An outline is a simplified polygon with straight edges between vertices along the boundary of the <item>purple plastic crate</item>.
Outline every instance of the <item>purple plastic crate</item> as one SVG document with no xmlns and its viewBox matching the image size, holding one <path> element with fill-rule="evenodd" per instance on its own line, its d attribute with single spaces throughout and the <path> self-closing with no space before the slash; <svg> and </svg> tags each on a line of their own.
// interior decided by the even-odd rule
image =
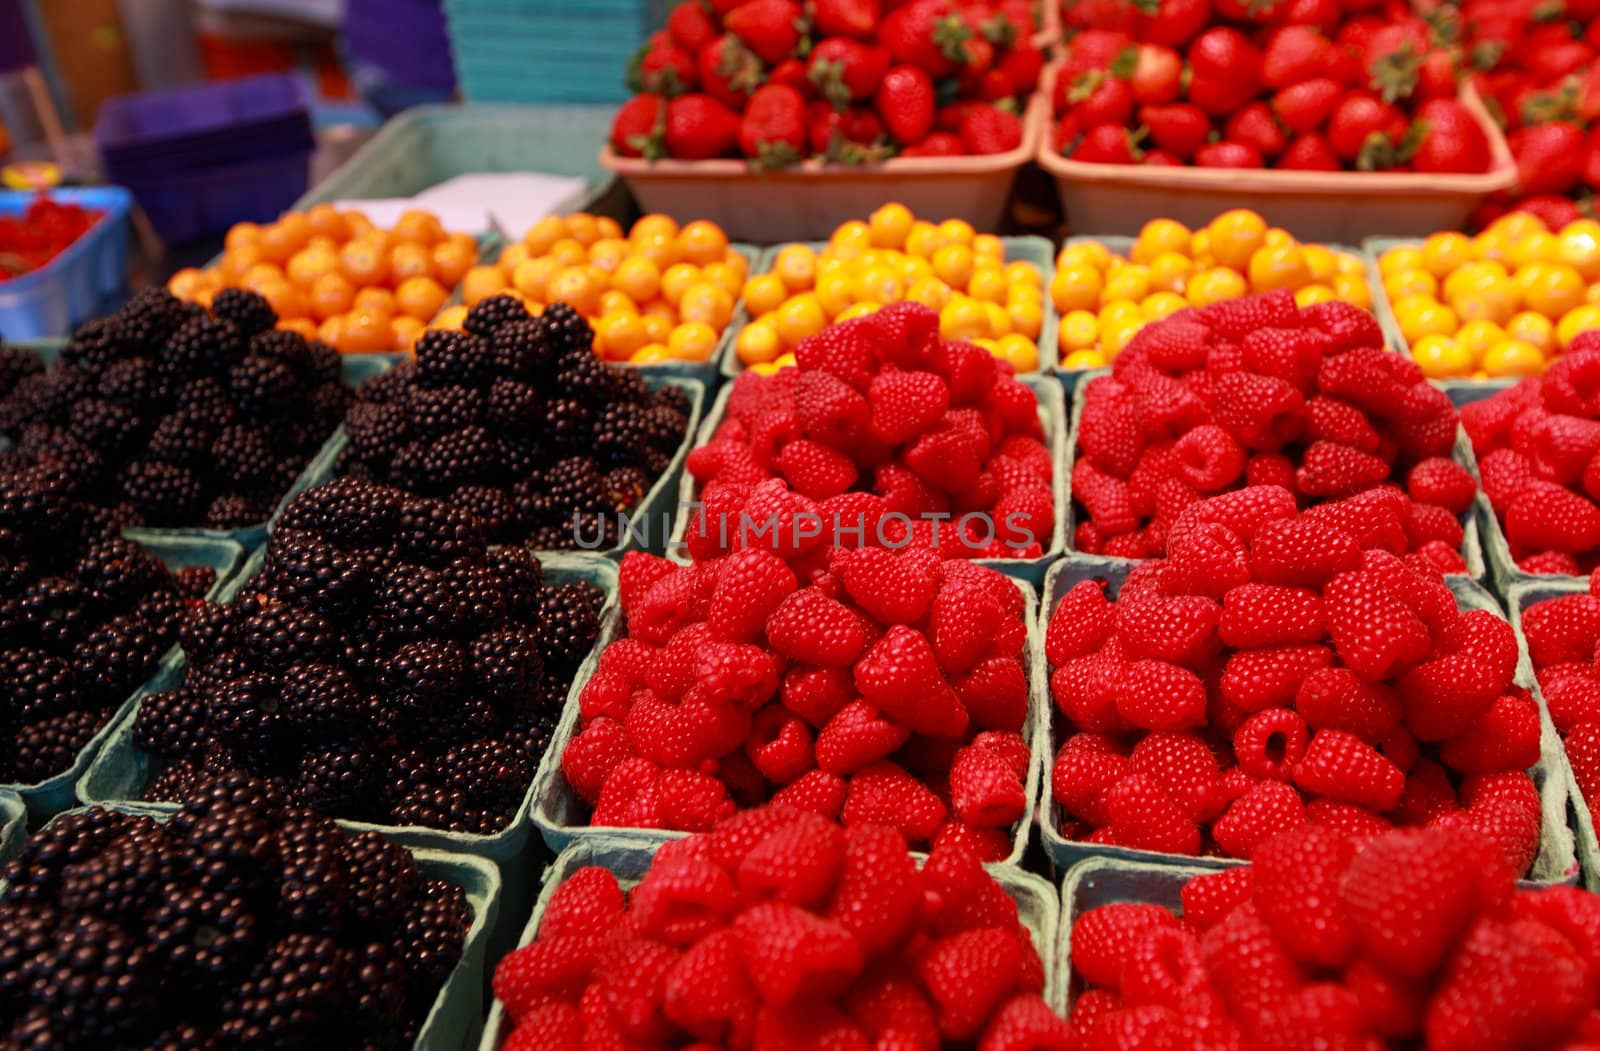
<svg viewBox="0 0 1600 1051">
<path fill-rule="evenodd" d="M 214 166 L 260 160 L 309 145 L 311 133 L 309 103 L 299 79 L 291 74 L 274 74 L 158 92 L 121 96 L 103 103 L 94 130 L 95 143 L 110 168 L 124 162 L 147 168 L 169 158 L 189 168 L 204 158 Z"/>
<path fill-rule="evenodd" d="M 0 0 L 0 74 L 12 73 L 37 63 L 28 28 L 21 6 L 22 0 Z"/>
<path fill-rule="evenodd" d="M 308 188 L 311 151 L 302 151 L 283 157 L 148 179 L 129 179 L 125 183 L 163 239 L 170 243 L 179 243 L 222 232 L 241 221 L 270 222 L 291 207 Z"/>
<path fill-rule="evenodd" d="M 455 86 L 455 76 L 441 0 L 347 0 L 342 31 L 345 44 L 353 55 L 377 68 L 396 83 L 449 90 Z"/>
</svg>

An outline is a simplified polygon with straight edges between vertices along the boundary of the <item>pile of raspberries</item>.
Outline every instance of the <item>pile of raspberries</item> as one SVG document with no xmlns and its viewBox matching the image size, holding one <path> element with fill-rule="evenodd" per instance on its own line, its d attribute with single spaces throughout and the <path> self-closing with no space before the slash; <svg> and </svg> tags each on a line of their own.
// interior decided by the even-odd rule
<svg viewBox="0 0 1600 1051">
<path fill-rule="evenodd" d="M 1427 381 L 1414 361 L 1385 349 L 1382 333 L 1369 312 L 1334 301 L 1300 309 L 1289 292 L 1280 291 L 1183 311 L 1141 330 L 1117 358 L 1110 375 L 1087 382 L 1070 485 L 1078 520 L 1069 543 L 1077 552 L 1127 558 L 1158 557 L 1167 551 L 1170 532 L 1186 507 L 1208 496 L 1244 486 L 1274 485 L 1288 489 L 1302 506 L 1347 498 L 1377 488 L 1405 486 L 1390 544 L 1399 553 L 1419 551 L 1446 573 L 1464 572 L 1461 516 L 1470 509 L 1478 487 L 1469 470 L 1452 460 L 1458 416 L 1448 396 Z"/>
<path fill-rule="evenodd" d="M 620 597 L 628 634 L 602 650 L 597 670 L 579 695 L 582 730 L 563 748 L 562 767 L 569 785 L 592 808 L 591 825 L 705 831 L 728 814 L 773 800 L 853 826 L 886 824 L 917 845 L 960 839 L 987 861 L 1012 853 L 1012 827 L 1028 813 L 1029 746 L 1023 735 L 1029 715 L 1024 591 L 992 569 L 916 547 L 901 553 L 871 547 L 834 552 L 827 572 L 804 582 L 774 553 L 750 547 L 716 562 L 680 566 L 648 554 L 630 553 L 620 567 Z"/>
<path fill-rule="evenodd" d="M 1175 854 L 1213 854 L 1246 859 L 1271 835 L 1309 824 L 1363 833 L 1401 826 L 1471 828 L 1485 834 L 1517 875 L 1526 871 L 1540 843 L 1540 799 L 1528 769 L 1541 759 L 1541 722 L 1538 703 L 1513 680 L 1520 650 L 1512 627 L 1492 608 L 1458 609 L 1457 595 L 1425 557 L 1407 560 L 1358 538 L 1369 513 L 1351 507 L 1342 522 L 1319 508 L 1297 513 L 1293 494 L 1279 486 L 1252 486 L 1190 505 L 1172 526 L 1169 558 L 1135 564 L 1112 599 L 1101 580 L 1083 580 L 1065 594 L 1049 620 L 1045 641 L 1061 745 L 1053 767 L 1052 790 L 1066 838 Z M 1370 499 L 1404 498 L 1377 489 Z"/>
</svg>

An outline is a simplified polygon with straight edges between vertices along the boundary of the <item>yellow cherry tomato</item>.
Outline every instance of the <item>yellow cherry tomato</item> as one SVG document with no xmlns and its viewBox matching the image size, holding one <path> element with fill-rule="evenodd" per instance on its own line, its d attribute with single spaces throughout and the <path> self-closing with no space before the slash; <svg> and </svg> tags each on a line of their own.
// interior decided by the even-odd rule
<svg viewBox="0 0 1600 1051">
<path fill-rule="evenodd" d="M 1472 356 L 1449 336 L 1433 333 L 1422 336 L 1411 348 L 1412 356 L 1425 376 L 1435 379 L 1455 378 L 1469 375 L 1474 365 Z"/>
<path fill-rule="evenodd" d="M 1099 320 L 1090 310 L 1073 310 L 1060 319 L 1058 330 L 1058 346 L 1064 360 L 1074 352 L 1092 349 L 1097 345 L 1099 338 Z"/>
<path fill-rule="evenodd" d="M 954 288 L 966 288 L 972 278 L 974 271 L 974 255 L 969 245 L 953 243 L 944 245 L 934 252 L 931 261 L 934 274 L 942 281 Z"/>
<path fill-rule="evenodd" d="M 629 363 L 635 365 L 652 365 L 666 363 L 672 360 L 669 349 L 664 342 L 654 341 L 635 352 L 633 356 L 629 359 Z"/>
<path fill-rule="evenodd" d="M 594 323 L 596 351 L 609 360 L 626 360 L 650 341 L 642 319 L 635 313 L 619 313 L 602 316 Z"/>
<path fill-rule="evenodd" d="M 637 303 L 623 292 L 613 289 L 605 292 L 600 296 L 597 310 L 600 316 L 624 313 L 637 316 L 639 312 Z"/>
<path fill-rule="evenodd" d="M 975 257 L 1001 263 L 1005 261 L 1005 250 L 1003 241 L 997 236 L 992 234 L 978 234 L 973 239 L 971 244 Z"/>
<path fill-rule="evenodd" d="M 1339 258 L 1332 250 L 1323 245 L 1315 244 L 1300 245 L 1300 250 L 1309 272 L 1312 282 L 1327 285 L 1339 270 Z"/>
<path fill-rule="evenodd" d="M 1188 279 L 1194 270 L 1194 262 L 1187 256 L 1177 252 L 1163 252 L 1149 262 L 1149 283 L 1152 291 L 1182 294 L 1187 286 Z"/>
<path fill-rule="evenodd" d="M 1102 335 L 1110 328 L 1131 325 L 1137 327 L 1144 323 L 1143 313 L 1138 302 L 1123 300 L 1107 303 L 1097 316 Z"/>
<path fill-rule="evenodd" d="M 922 258 L 931 258 L 935 251 L 943 244 L 936 225 L 923 220 L 916 220 L 907 235 L 904 248 L 907 253 Z"/>
<path fill-rule="evenodd" d="M 1141 314 L 1148 322 L 1161 320 L 1180 310 L 1187 309 L 1191 305 L 1183 296 L 1171 291 L 1158 291 L 1150 294 L 1140 304 Z"/>
<path fill-rule="evenodd" d="M 1148 267 L 1136 264 L 1125 266 L 1108 276 L 1100 298 L 1104 303 L 1123 299 L 1138 301 L 1146 297 L 1151 291 L 1150 272 Z"/>
<path fill-rule="evenodd" d="M 881 206 L 869 216 L 868 224 L 871 243 L 878 248 L 903 249 L 916 218 L 907 207 L 897 202 L 890 202 Z"/>
<path fill-rule="evenodd" d="M 828 325 L 828 318 L 817 295 L 804 293 L 790 299 L 779 308 L 776 315 L 778 331 L 786 347 L 794 347 L 802 340 L 819 332 Z"/>
<path fill-rule="evenodd" d="M 1358 274 L 1340 272 L 1334 276 L 1332 288 L 1338 300 L 1370 311 L 1373 305 L 1370 288 L 1364 277 Z"/>
<path fill-rule="evenodd" d="M 1108 363 L 1103 353 L 1096 349 L 1079 349 L 1071 352 L 1062 359 L 1061 366 L 1065 370 L 1076 371 L 1103 368 Z"/>
<path fill-rule="evenodd" d="M 957 295 L 940 312 L 940 337 L 947 340 L 970 340 L 985 336 L 990 332 L 990 319 L 983 303 L 964 295 Z"/>
<path fill-rule="evenodd" d="M 1393 301 L 1419 295 L 1436 298 L 1440 290 L 1438 279 L 1429 271 L 1420 269 L 1401 271 L 1384 277 L 1384 290 Z"/>
<path fill-rule="evenodd" d="M 1379 273 L 1386 277 L 1393 273 L 1409 270 L 1426 269 L 1421 246 L 1403 245 L 1388 249 L 1379 256 Z"/>
<path fill-rule="evenodd" d="M 677 326 L 672 331 L 667 344 L 670 356 L 677 360 L 700 362 L 709 360 L 717 344 L 719 337 L 717 331 L 711 326 L 701 321 L 688 321 Z"/>
<path fill-rule="evenodd" d="M 857 257 L 872 247 L 871 232 L 867 224 L 859 220 L 851 220 L 838 227 L 830 238 L 829 245 L 832 250 L 844 257 Z"/>
<path fill-rule="evenodd" d="M 1255 252 L 1265 244 L 1267 224 L 1259 214 L 1245 209 L 1235 209 L 1217 216 L 1208 227 L 1210 253 L 1220 264 L 1243 273 Z"/>
<path fill-rule="evenodd" d="M 1008 287 L 1003 270 L 997 267 L 986 267 L 975 270 L 967 286 L 968 294 L 983 301 L 999 304 L 1004 302 L 1007 297 Z"/>
<path fill-rule="evenodd" d="M 855 300 L 853 273 L 837 271 L 819 276 L 814 296 L 830 317 L 835 317 L 849 307 Z"/>
<path fill-rule="evenodd" d="M 1018 374 L 1038 371 L 1040 363 L 1038 349 L 1034 342 L 1023 335 L 1013 333 L 1000 337 L 997 341 L 996 356 L 1012 365 Z"/>
<path fill-rule="evenodd" d="M 1102 329 L 1101 347 L 1108 361 L 1114 361 L 1127 344 L 1142 327 L 1139 323 L 1125 323 Z"/>
<path fill-rule="evenodd" d="M 936 311 L 941 310 L 950 300 L 953 294 L 951 288 L 936 277 L 929 277 L 912 284 L 906 293 L 905 299 L 920 304 Z"/>
<path fill-rule="evenodd" d="M 1482 360 L 1488 349 L 1507 338 L 1507 331 L 1491 321 L 1484 319 L 1479 319 L 1466 322 L 1460 328 L 1454 338 L 1455 343 L 1470 359 L 1471 366 L 1475 368 Z"/>
<path fill-rule="evenodd" d="M 1008 316 L 1011 330 L 1033 341 L 1037 341 L 1043 328 L 1043 311 L 1040 305 L 1035 303 L 1018 302 L 1009 304 L 1005 309 Z"/>
<path fill-rule="evenodd" d="M 690 263 L 678 263 L 668 268 L 662 275 L 660 291 L 663 298 L 677 309 L 688 290 L 704 283 L 703 275 L 699 268 Z"/>
<path fill-rule="evenodd" d="M 1327 285 L 1315 282 L 1306 285 L 1295 291 L 1294 296 L 1297 306 L 1303 309 L 1318 303 L 1336 301 L 1340 299 L 1338 292 L 1333 288 Z M 1343 275 L 1335 275 L 1335 278 Z"/>
<path fill-rule="evenodd" d="M 1515 241 L 1539 232 L 1548 232 L 1548 228 L 1540 217 L 1525 211 L 1513 211 L 1505 214 L 1490 224 L 1489 230 L 1498 231 Z"/>
<path fill-rule="evenodd" d="M 897 273 L 886 267 L 876 266 L 864 268 L 857 273 L 853 285 L 854 295 L 857 301 L 871 301 L 881 304 L 890 304 L 898 302 L 904 298 L 905 287 Z"/>
<path fill-rule="evenodd" d="M 1100 305 L 1104 284 L 1104 278 L 1100 270 L 1088 263 L 1072 262 L 1058 268 L 1051 281 L 1050 288 L 1051 299 L 1059 312 L 1094 309 Z"/>
<path fill-rule="evenodd" d="M 1544 354 L 1549 355 L 1557 349 L 1558 344 L 1555 324 L 1542 314 L 1532 311 L 1522 311 L 1511 317 L 1504 327 L 1506 337 L 1531 344 Z"/>
<path fill-rule="evenodd" d="M 1510 339 L 1493 346 L 1486 354 L 1482 364 L 1484 372 L 1492 378 L 1535 376 L 1544 370 L 1545 358 L 1538 348 L 1524 341 Z"/>
<path fill-rule="evenodd" d="M 1600 222 L 1590 219 L 1580 219 L 1568 224 L 1557 236 L 1556 261 L 1573 266 L 1588 283 L 1600 280 Z"/>
<path fill-rule="evenodd" d="M 1044 284 L 1043 276 L 1039 269 L 1029 262 L 1017 261 L 1007 265 L 1005 269 L 1006 279 L 1011 286 L 1027 286 L 1042 289 Z"/>
<path fill-rule="evenodd" d="M 1193 236 L 1190 230 L 1180 222 L 1166 218 L 1157 218 L 1149 221 L 1142 227 L 1129 254 L 1130 259 L 1136 263 L 1149 264 L 1165 253 L 1188 254 Z"/>
<path fill-rule="evenodd" d="M 713 284 L 702 282 L 691 287 L 684 292 L 678 306 L 680 317 L 684 322 L 703 322 L 718 332 L 727 326 L 731 319 L 734 307 L 734 300 L 725 289 Z"/>
<path fill-rule="evenodd" d="M 802 244 L 790 244 L 780 250 L 774 262 L 773 270 L 782 280 L 789 292 L 801 292 L 813 289 L 817 276 L 817 257 L 810 247 Z"/>
<path fill-rule="evenodd" d="M 1249 290 L 1243 274 L 1225 267 L 1216 267 L 1196 273 L 1190 280 L 1186 289 L 1186 296 L 1192 305 L 1200 307 L 1246 295 Z"/>
<path fill-rule="evenodd" d="M 729 243 L 726 234 L 717 224 L 704 220 L 698 220 L 685 225 L 678 236 L 685 261 L 704 267 L 723 260 L 728 252 Z"/>
<path fill-rule="evenodd" d="M 1249 260 L 1247 273 L 1252 290 L 1258 292 L 1282 289 L 1295 290 L 1310 282 L 1311 278 L 1310 269 L 1297 245 L 1291 244 L 1265 245 L 1252 254 Z"/>
<path fill-rule="evenodd" d="M 1555 262 L 1559 243 L 1557 236 L 1543 229 L 1532 233 L 1525 237 L 1513 241 L 1507 246 L 1508 265 L 1518 268 L 1534 262 Z"/>
<path fill-rule="evenodd" d="M 1578 306 L 1566 313 L 1557 324 L 1555 329 L 1557 342 L 1561 349 L 1565 350 L 1580 333 L 1600 328 L 1600 305 L 1586 303 Z"/>
<path fill-rule="evenodd" d="M 944 244 L 961 244 L 972 246 L 977 235 L 972 225 L 964 220 L 956 219 L 948 219 L 938 224 L 938 235 Z"/>
<path fill-rule="evenodd" d="M 776 325 L 769 321 L 754 321 L 742 328 L 735 340 L 735 351 L 740 361 L 746 366 L 775 360 L 783 349 L 783 342 Z"/>
<path fill-rule="evenodd" d="M 883 305 L 870 300 L 861 300 L 848 307 L 835 318 L 835 323 L 841 323 L 867 316 L 881 309 Z"/>
<path fill-rule="evenodd" d="M 1430 297 L 1414 296 L 1394 303 L 1394 314 L 1402 333 L 1408 342 L 1413 342 L 1430 333 L 1453 336 L 1459 326 L 1459 320 L 1454 310 Z"/>
<path fill-rule="evenodd" d="M 789 291 L 781 276 L 770 272 L 750 278 L 745 284 L 743 291 L 743 299 L 751 313 L 758 316 L 778 309 L 788 297 Z"/>
<path fill-rule="evenodd" d="M 1009 314 L 1004 306 L 992 301 L 980 301 L 988 321 L 988 329 L 991 337 L 996 338 L 1012 333 L 1012 327 Z"/>
<path fill-rule="evenodd" d="M 1570 311 L 1583 304 L 1585 300 L 1586 285 L 1576 269 L 1569 265 L 1557 263 L 1547 263 L 1520 288 L 1527 306 L 1553 319 L 1561 318 Z M 1524 271 L 1519 271 L 1517 276 L 1520 282 Z"/>
</svg>

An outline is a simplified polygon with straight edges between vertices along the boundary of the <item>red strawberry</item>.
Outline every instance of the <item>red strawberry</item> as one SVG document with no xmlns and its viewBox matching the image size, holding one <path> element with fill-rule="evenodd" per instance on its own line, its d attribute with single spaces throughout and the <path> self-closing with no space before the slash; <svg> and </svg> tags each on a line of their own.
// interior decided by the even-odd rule
<svg viewBox="0 0 1600 1051">
<path fill-rule="evenodd" d="M 1211 131 L 1210 119 L 1202 109 L 1189 103 L 1176 103 L 1169 105 L 1140 107 L 1138 120 L 1148 130 L 1151 141 L 1157 146 L 1187 160 L 1204 144 Z"/>
<path fill-rule="evenodd" d="M 1337 81 L 1318 72 L 1306 79 L 1284 86 L 1274 94 L 1271 100 L 1271 108 L 1280 121 L 1292 132 L 1303 135 L 1320 129 L 1338 106 L 1343 96 L 1343 88 Z"/>
<path fill-rule="evenodd" d="M 1263 102 L 1254 102 L 1235 112 L 1223 127 L 1226 139 L 1251 147 L 1264 158 L 1272 159 L 1285 150 L 1288 140 L 1277 123 L 1270 108 Z"/>
<path fill-rule="evenodd" d="M 695 55 L 679 43 L 671 32 L 661 31 L 652 35 L 635 56 L 631 64 L 628 82 L 631 90 L 657 93 L 670 97 L 697 89 L 698 75 Z"/>
<path fill-rule="evenodd" d="M 967 152 L 973 155 L 991 155 L 1010 152 L 1020 148 L 1023 138 L 1023 126 L 1018 117 L 1013 113 L 993 105 L 976 105 L 967 110 L 962 120 L 960 134 Z"/>
<path fill-rule="evenodd" d="M 610 140 L 614 149 L 622 156 L 658 159 L 663 155 L 663 138 L 665 131 L 667 100 L 658 94 L 637 94 L 622 105 L 613 121 Z"/>
<path fill-rule="evenodd" d="M 1334 48 L 1327 38 L 1311 26 L 1291 24 L 1269 32 L 1264 46 L 1261 75 L 1263 84 L 1270 89 L 1282 89 L 1324 75 L 1334 59 Z"/>
<path fill-rule="evenodd" d="M 1401 141 L 1409 124 L 1400 111 L 1370 91 L 1358 90 L 1346 94 L 1329 118 L 1326 132 L 1328 143 L 1336 155 L 1346 164 L 1357 165 L 1366 170 L 1390 166 L 1388 152 Z"/>
<path fill-rule="evenodd" d="M 1195 152 L 1194 159 L 1195 165 L 1200 167 L 1242 169 L 1259 168 L 1265 166 L 1265 160 L 1259 150 L 1253 146 L 1240 142 L 1225 140 L 1220 142 L 1209 143 Z"/>
<path fill-rule="evenodd" d="M 824 36 L 841 36 L 870 40 L 881 17 L 881 0 L 815 0 L 813 15 L 815 32 Z"/>
<path fill-rule="evenodd" d="M 1462 173 L 1480 173 L 1488 170 L 1491 163 L 1491 152 L 1487 135 L 1472 113 L 1454 99 L 1438 98 L 1425 103 L 1417 112 L 1418 121 L 1426 128 L 1420 143 L 1410 159 L 1418 172 Z"/>
<path fill-rule="evenodd" d="M 703 94 L 688 94 L 673 99 L 667 104 L 665 136 L 667 154 L 676 159 L 703 160 L 726 156 L 735 146 L 740 136 L 741 124 L 738 116 L 711 96 Z"/>
<path fill-rule="evenodd" d="M 793 53 L 801 38 L 797 24 L 803 13 L 800 5 L 789 0 L 746 0 L 725 16 L 723 24 L 726 30 L 736 36 L 769 66 L 778 63 Z"/>
<path fill-rule="evenodd" d="M 1187 55 L 1191 76 L 1188 88 L 1188 99 L 1213 116 L 1225 116 L 1237 110 L 1256 95 L 1261 87 L 1262 54 L 1243 34 L 1231 28 L 1219 27 L 1207 30 L 1191 43 Z"/>
<path fill-rule="evenodd" d="M 1152 44 L 1141 44 L 1119 58 L 1111 69 L 1115 75 L 1128 81 L 1135 101 L 1143 105 L 1164 104 L 1178 100 L 1182 93 L 1183 58 L 1171 48 Z"/>
<path fill-rule="evenodd" d="M 1309 134 L 1298 137 L 1289 144 L 1278 160 L 1278 168 L 1286 170 L 1336 171 L 1342 168 L 1339 158 L 1321 135 Z"/>
<path fill-rule="evenodd" d="M 1134 140 L 1126 128 L 1119 124 L 1102 124 L 1088 130 L 1074 148 L 1070 156 L 1075 160 L 1094 163 L 1121 164 L 1134 164 L 1142 154 L 1134 147 Z"/>
<path fill-rule="evenodd" d="M 1183 46 L 1210 23 L 1212 7 L 1210 0 L 1158 0 L 1157 3 L 1138 6 L 1133 31 L 1139 40 L 1176 48 Z"/>
<path fill-rule="evenodd" d="M 1025 95 L 1033 90 L 1038 84 L 1044 63 L 1044 53 L 1027 40 L 1019 40 L 1001 54 L 996 69 L 1004 78 L 1014 95 Z"/>
<path fill-rule="evenodd" d="M 712 43 L 718 33 L 716 25 L 705 7 L 697 2 L 680 2 L 675 5 L 668 18 L 667 27 L 677 44 L 692 53 L 697 54 Z"/>
<path fill-rule="evenodd" d="M 760 59 L 743 44 L 737 36 L 729 34 L 719 37 L 699 52 L 698 63 L 699 80 L 702 90 L 730 108 L 742 111 L 752 92 L 762 83 L 764 74 Z"/>
<path fill-rule="evenodd" d="M 890 135 L 897 142 L 907 146 L 918 143 L 928 136 L 933 124 L 935 104 L 934 84 L 925 70 L 909 65 L 901 65 L 890 69 L 884 77 L 875 99 L 876 109 Z"/>
<path fill-rule="evenodd" d="M 1577 125 L 1566 121 L 1556 121 L 1518 129 L 1510 135 L 1508 141 L 1517 163 L 1518 176 L 1517 189 L 1522 195 L 1563 194 L 1570 192 L 1581 178 L 1584 163 L 1585 135 Z"/>
<path fill-rule="evenodd" d="M 758 170 L 775 170 L 797 163 L 805 156 L 808 146 L 804 97 L 794 88 L 777 84 L 769 84 L 755 90 L 743 114 L 739 132 L 740 149 Z"/>
<path fill-rule="evenodd" d="M 913 0 L 889 12 L 878 27 L 878 39 L 890 49 L 896 63 L 918 67 L 930 77 L 939 78 L 950 76 L 968 60 L 966 45 L 973 33 L 948 0 Z"/>
<path fill-rule="evenodd" d="M 842 112 L 853 102 L 863 102 L 873 98 L 889 68 L 890 58 L 886 49 L 843 37 L 833 37 L 819 41 L 808 57 L 808 76 L 824 97 Z"/>
</svg>

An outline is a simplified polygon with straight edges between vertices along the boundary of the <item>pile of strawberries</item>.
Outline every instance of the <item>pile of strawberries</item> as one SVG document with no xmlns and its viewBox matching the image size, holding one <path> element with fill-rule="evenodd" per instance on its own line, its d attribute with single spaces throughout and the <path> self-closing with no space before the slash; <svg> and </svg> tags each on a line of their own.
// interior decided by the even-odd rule
<svg viewBox="0 0 1600 1051">
<path fill-rule="evenodd" d="M 1450 173 L 1485 173 L 1492 164 L 1489 130 L 1456 96 L 1465 70 L 1463 51 L 1439 23 L 1425 21 L 1400 2 L 1335 0 L 1150 0 L 1092 0 L 1069 5 L 1069 23 L 1087 30 L 1073 37 L 1054 92 L 1059 152 L 1078 161 L 1317 171 L 1380 170 Z"/>
<path fill-rule="evenodd" d="M 1540 841 L 1540 798 L 1527 770 L 1541 758 L 1539 705 L 1513 681 L 1519 650 L 1511 625 L 1488 608 L 1462 611 L 1441 573 L 1423 560 L 1409 563 L 1362 537 L 1372 515 L 1352 505 L 1338 515 L 1296 511 L 1292 493 L 1276 486 L 1253 486 L 1192 505 L 1174 524 L 1169 558 L 1134 565 L 1113 602 L 1098 579 L 1082 581 L 1065 594 L 1048 622 L 1045 644 L 1062 725 L 1051 784 L 1066 838 L 1176 854 L 1217 854 L 1246 859 L 1270 835 L 1308 824 L 1371 832 L 1393 826 L 1444 826 L 1482 831 L 1519 875 L 1529 867 Z"/>
<path fill-rule="evenodd" d="M 1190 878 L 1181 890 L 1182 919 L 1156 904 L 1134 901 L 1107 905 L 1078 916 L 1071 932 L 1071 965 L 1084 988 L 1072 1005 L 1070 1021 L 1082 1051 L 1140 1048 L 1205 1048 L 1220 1051 L 1286 1051 L 1420 1047 L 1445 1051 L 1518 1051 L 1535 1048 L 1592 1049 L 1600 1035 L 1595 989 L 1600 981 L 1600 899 L 1569 885 L 1521 891 L 1511 871 L 1494 863 L 1488 845 L 1458 831 L 1406 830 L 1370 835 L 1312 826 L 1262 844 L 1250 866 Z"/>
<path fill-rule="evenodd" d="M 1597 649 L 1600 645 L 1600 573 L 1590 579 L 1589 592 L 1564 595 L 1525 605 L 1521 612 L 1521 626 L 1549 714 L 1564 743 L 1573 774 L 1584 799 L 1592 808 L 1600 805 L 1600 668 L 1596 664 Z"/>
<path fill-rule="evenodd" d="M 1068 1051 L 1075 1046 L 1067 1024 L 1041 998 L 1046 969 L 1015 902 L 962 843 L 939 844 L 919 870 L 904 838 L 892 827 L 867 823 L 846 829 L 814 814 L 777 807 L 743 813 L 709 833 L 662 845 L 640 883 L 626 896 L 611 871 L 593 866 L 577 870 L 550 897 L 534 942 L 509 954 L 495 970 L 494 992 L 517 1025 L 503 1046 L 509 1051 L 577 1051 L 581 1048 L 711 1046 L 786 1051 L 975 1047 L 981 1051 Z"/>
<path fill-rule="evenodd" d="M 1036 558 L 1049 544 L 1054 527 L 1053 460 L 1045 444 L 1036 397 L 1007 364 L 975 344 L 939 340 L 939 314 L 917 303 L 904 302 L 829 328 L 797 345 L 796 364 L 764 377 L 747 370 L 733 383 L 725 418 L 708 443 L 690 452 L 686 469 L 704 486 L 700 506 L 688 509 L 688 554 L 699 562 L 757 543 L 779 552 L 800 576 L 826 568 L 832 546 L 926 547 L 946 558 Z"/>
<path fill-rule="evenodd" d="M 1580 333 L 1570 344 L 1567 353 L 1541 376 L 1529 378 L 1489 398 L 1469 404 L 1461 409 L 1461 422 L 1477 457 L 1481 483 L 1506 537 L 1512 558 L 1525 573 L 1573 575 L 1590 572 L 1600 561 L 1600 425 L 1600 331 Z"/>
<path fill-rule="evenodd" d="M 1019 148 L 1025 135 L 1021 115 L 1039 79 L 1044 57 L 1031 39 L 1037 29 L 1031 0 L 746 0 L 682 0 L 671 13 L 667 29 L 654 35 L 632 62 L 629 85 L 638 92 L 615 116 L 611 146 L 622 156 L 695 160 L 740 156 L 759 169 L 780 168 L 814 156 L 836 163 L 862 164 L 891 157 L 946 157 L 1003 153 Z"/>
<path fill-rule="evenodd" d="M 1412 551 L 1444 572 L 1463 572 L 1461 515 L 1470 508 L 1478 486 L 1469 471 L 1452 460 L 1458 416 L 1447 395 L 1427 382 L 1414 361 L 1384 349 L 1383 336 L 1371 314 L 1342 302 L 1326 302 L 1298 310 L 1290 292 L 1280 291 L 1183 311 L 1141 330 L 1115 360 L 1112 374 L 1087 384 L 1071 490 L 1081 516 L 1071 541 L 1078 552 L 1139 559 L 1167 551 L 1169 535 L 1188 506 L 1213 493 L 1248 485 L 1282 485 L 1304 503 L 1335 501 L 1317 512 L 1329 522 L 1357 522 L 1363 546 L 1381 546 L 1402 555 Z M 1406 493 L 1389 482 L 1404 478 Z"/>
<path fill-rule="evenodd" d="M 684 566 L 638 552 L 627 554 L 620 568 L 620 598 L 628 635 L 608 645 L 579 697 L 582 729 L 565 747 L 561 763 L 569 785 L 592 807 L 592 825 L 704 831 L 725 815 L 771 800 L 843 821 L 844 825 L 886 824 L 914 843 L 964 841 L 987 862 L 1011 854 L 1011 828 L 1027 814 L 1029 688 L 1025 666 L 1026 614 L 1024 594 L 1007 576 L 965 560 L 944 561 L 920 546 L 898 553 L 870 547 L 832 552 L 826 571 L 800 578 L 777 554 L 753 547 L 713 562 Z"/>
</svg>

